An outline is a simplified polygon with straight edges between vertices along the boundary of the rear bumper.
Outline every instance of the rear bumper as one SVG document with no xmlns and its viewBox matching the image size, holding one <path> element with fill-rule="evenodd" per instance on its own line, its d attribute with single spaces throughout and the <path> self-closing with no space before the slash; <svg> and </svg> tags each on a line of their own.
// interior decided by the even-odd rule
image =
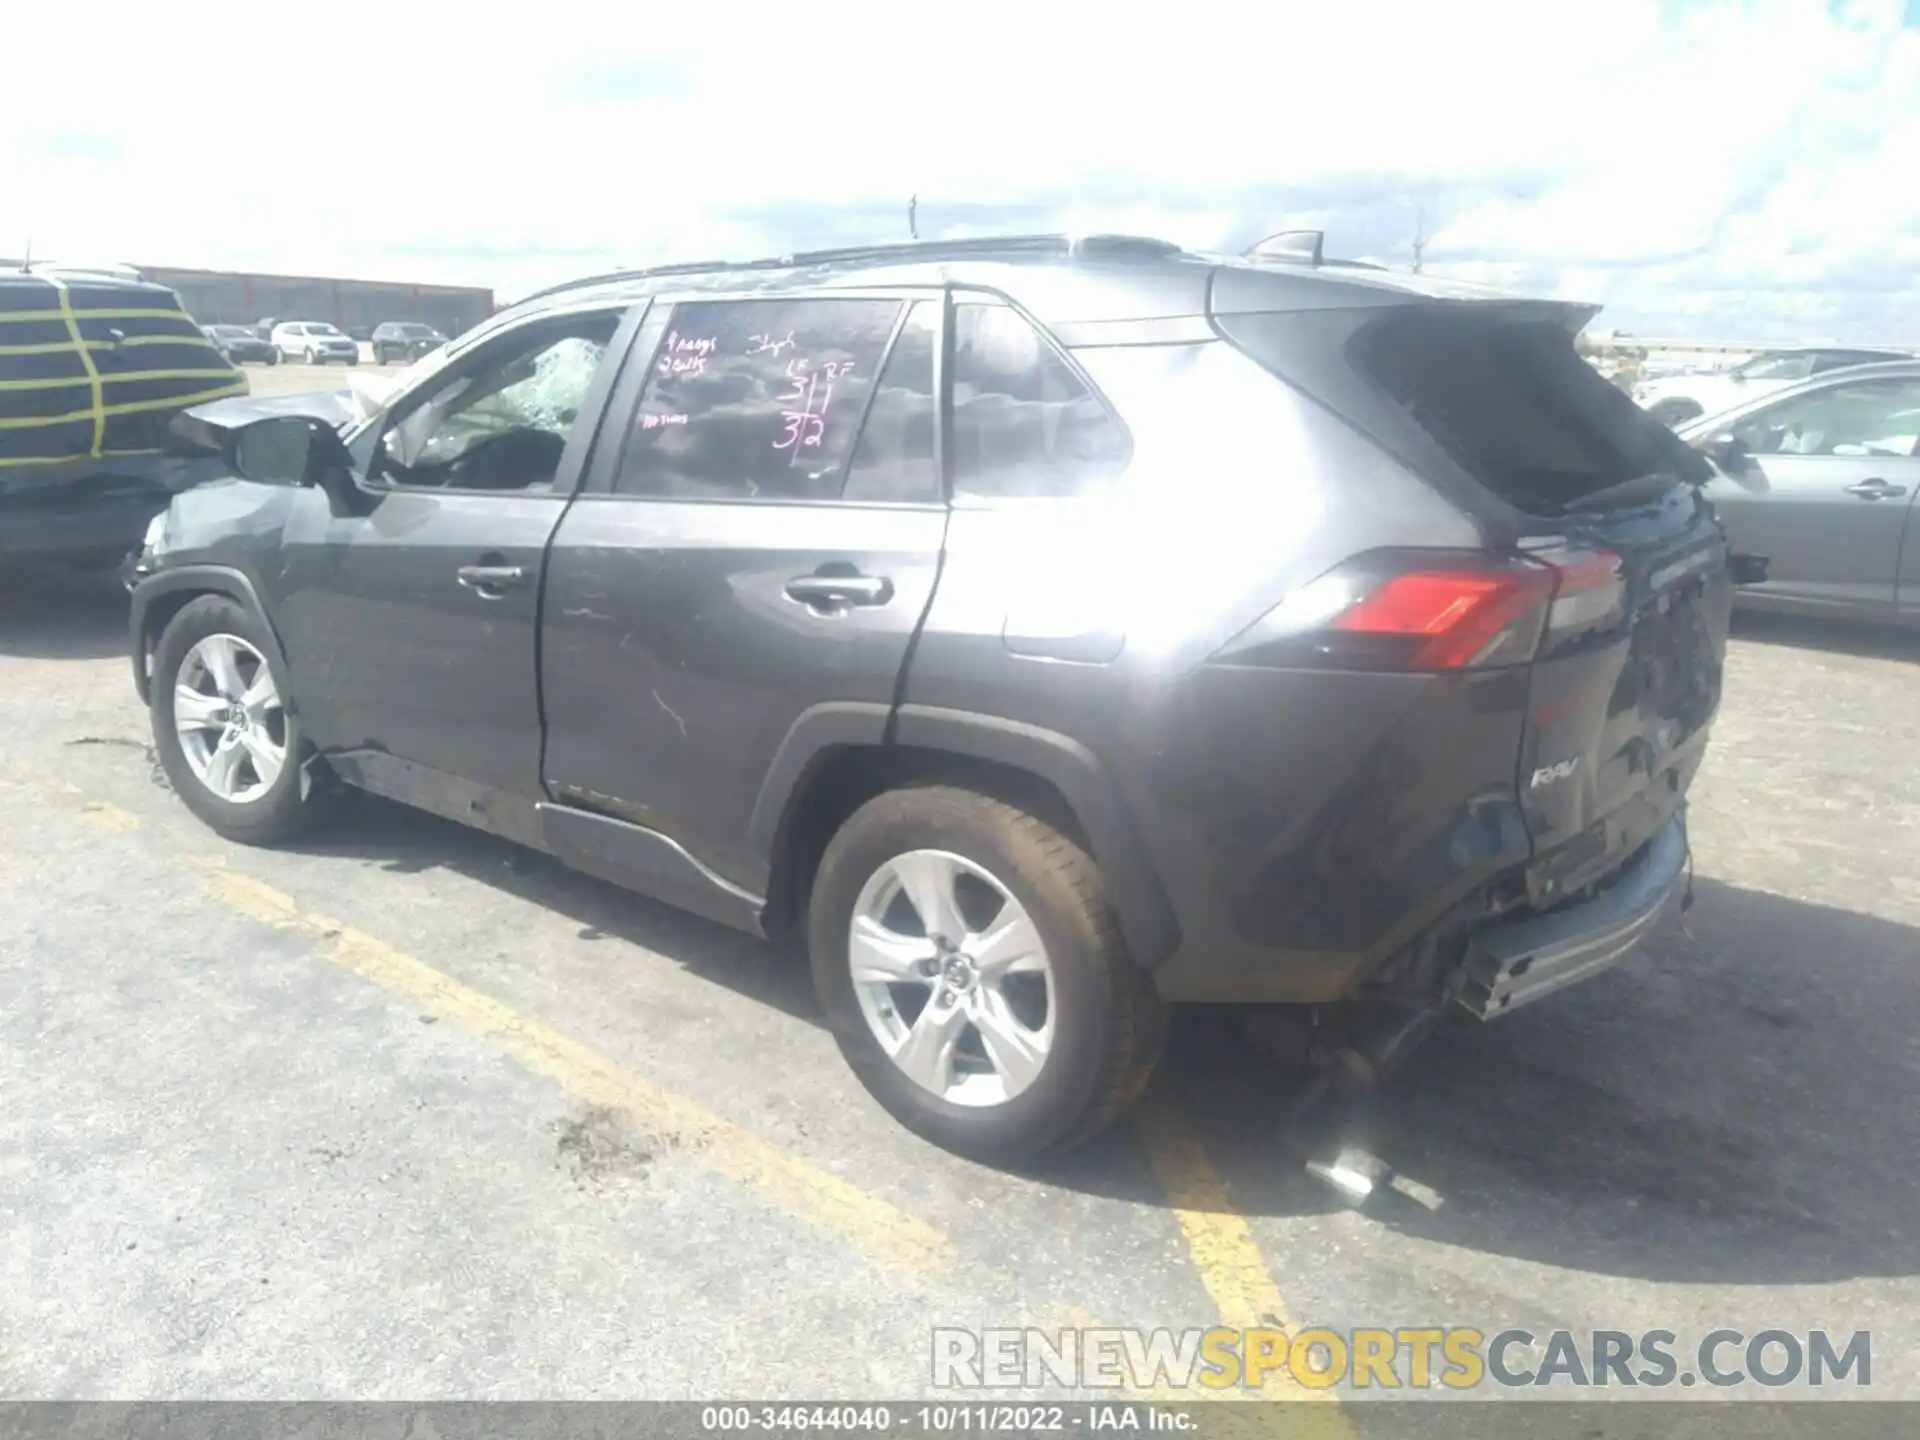
<svg viewBox="0 0 1920 1440">
<path fill-rule="evenodd" d="M 41 507 L 10 509 L 0 505 L 0 560 L 118 555 L 137 549 L 153 516 L 165 510 L 171 494 L 158 490 L 151 494 L 124 494 L 105 497 L 79 497 L 76 504 L 63 508 Z"/>
<path fill-rule="evenodd" d="M 1665 824 L 1620 871 L 1609 887 L 1594 898 L 1483 930 L 1470 941 L 1464 963 L 1465 984 L 1454 998 L 1468 1012 L 1483 1020 L 1500 1016 L 1573 983 L 1589 978 L 1619 962 L 1663 916 L 1685 873 L 1688 854 L 1684 809 Z"/>
</svg>

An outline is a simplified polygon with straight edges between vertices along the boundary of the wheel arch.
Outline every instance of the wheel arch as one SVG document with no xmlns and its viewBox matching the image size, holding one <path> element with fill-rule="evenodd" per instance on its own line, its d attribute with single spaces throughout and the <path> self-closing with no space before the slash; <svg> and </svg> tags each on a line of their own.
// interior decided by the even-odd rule
<svg viewBox="0 0 1920 1440">
<path fill-rule="evenodd" d="M 277 632 L 249 576 L 235 568 L 212 565 L 190 565 L 158 572 L 143 579 L 132 592 L 130 611 L 130 638 L 136 691 L 144 705 L 150 698 L 149 662 L 160 635 L 176 614 L 194 600 L 212 594 L 241 604 L 259 621 L 270 652 L 269 657 L 291 688 L 291 675 Z"/>
<path fill-rule="evenodd" d="M 861 804 L 887 790 L 918 783 L 950 783 L 983 792 L 1032 812 L 1076 838 L 1102 867 L 1128 951 L 1141 966 L 1155 966 L 1176 944 L 1177 926 L 1156 874 L 1128 823 L 1110 778 L 1093 754 L 1077 742 L 1050 730 L 980 714 L 921 706 L 825 705 L 808 710 L 791 728 L 767 775 L 750 826 L 754 850 L 767 858 L 768 878 L 763 924 L 770 935 L 798 935 L 815 871 L 831 835 Z"/>
</svg>

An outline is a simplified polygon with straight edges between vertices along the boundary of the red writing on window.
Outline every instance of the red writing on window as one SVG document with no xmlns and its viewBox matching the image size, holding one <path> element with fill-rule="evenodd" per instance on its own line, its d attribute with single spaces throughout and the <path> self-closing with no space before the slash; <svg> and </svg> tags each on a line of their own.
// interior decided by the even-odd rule
<svg viewBox="0 0 1920 1440">
<path fill-rule="evenodd" d="M 773 442 L 773 448 L 798 454 L 801 450 L 819 447 L 823 442 L 825 421 L 833 396 L 835 382 L 852 371 L 852 361 L 830 361 L 818 366 L 809 358 L 801 357 L 788 362 L 786 371 L 791 387 L 779 397 L 785 427 L 783 437 Z"/>
<path fill-rule="evenodd" d="M 657 373 L 667 375 L 704 373 L 706 359 L 716 350 L 716 341 L 712 336 L 700 337 L 689 336 L 676 331 L 670 331 L 656 368 Z"/>
</svg>

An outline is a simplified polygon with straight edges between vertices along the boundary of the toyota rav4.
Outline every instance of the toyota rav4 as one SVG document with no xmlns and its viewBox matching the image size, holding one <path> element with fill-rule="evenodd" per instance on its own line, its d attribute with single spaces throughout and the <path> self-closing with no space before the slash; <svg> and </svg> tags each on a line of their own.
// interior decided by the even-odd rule
<svg viewBox="0 0 1920 1440">
<path fill-rule="evenodd" d="M 355 421 L 202 408 L 234 478 L 177 497 L 134 567 L 133 674 L 179 797 L 220 835 L 257 844 L 289 838 L 353 786 L 477 826 L 732 927 L 805 941 L 823 1014 L 859 1079 L 902 1122 L 944 1146 L 1000 1161 L 1073 1142 L 1107 1125 L 1143 1087 L 1174 1003 L 1230 1002 L 1498 1016 L 1617 961 L 1662 913 L 1685 871 L 1684 803 L 1719 697 L 1730 587 L 1724 535 L 1699 491 L 1707 466 L 1578 357 L 1572 339 L 1592 312 L 1300 257 L 1198 255 L 1154 240 L 1096 236 L 923 244 L 601 276 L 528 299 L 448 345 Z"/>
</svg>

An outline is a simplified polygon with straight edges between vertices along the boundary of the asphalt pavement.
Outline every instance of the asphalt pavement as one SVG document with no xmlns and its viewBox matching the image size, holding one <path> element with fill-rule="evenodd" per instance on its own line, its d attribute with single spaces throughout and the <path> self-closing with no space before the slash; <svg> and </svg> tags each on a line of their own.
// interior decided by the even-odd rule
<svg viewBox="0 0 1920 1440">
<path fill-rule="evenodd" d="M 0 1398 L 602 1398 L 927 1394 L 933 1329 L 946 1326 L 1469 1325 L 1485 1330 L 1872 1330 L 1874 1397 L 1920 1398 L 1920 771 L 1920 646 L 1856 632 L 1746 623 L 1730 651 L 1725 705 L 1692 805 L 1696 903 L 1614 972 L 1490 1026 L 1443 1029 L 1364 1120 L 1365 1139 L 1413 1183 L 1354 1210 L 1302 1175 L 1276 1134 L 1293 1082 L 1226 1013 L 1185 1013 L 1142 1117 L 1034 1175 L 1001 1174 L 930 1150 L 867 1099 L 820 1028 L 798 960 L 456 826 L 365 799 L 322 835 L 282 851 L 235 848 L 200 827 L 161 782 L 125 655 L 125 600 L 105 578 L 0 591 Z"/>
</svg>

